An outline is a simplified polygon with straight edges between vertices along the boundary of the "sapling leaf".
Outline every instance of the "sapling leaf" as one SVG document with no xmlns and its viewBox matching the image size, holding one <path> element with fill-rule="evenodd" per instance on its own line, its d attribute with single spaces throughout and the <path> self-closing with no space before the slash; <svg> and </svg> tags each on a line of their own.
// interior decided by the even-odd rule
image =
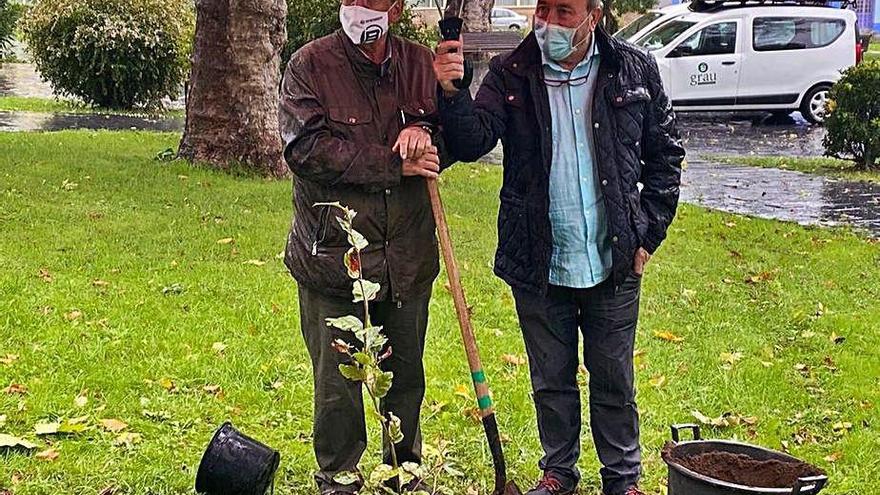
<svg viewBox="0 0 880 495">
<path fill-rule="evenodd" d="M 334 476 L 333 481 L 339 484 L 344 485 L 352 485 L 358 482 L 359 478 L 357 474 L 353 472 L 348 471 L 338 473 Z"/>
<path fill-rule="evenodd" d="M 388 424 L 388 431 L 390 440 L 393 444 L 397 444 L 403 441 L 404 437 L 401 426 L 401 419 L 394 415 L 393 412 L 388 412 L 389 421 Z"/>
<path fill-rule="evenodd" d="M 326 321 L 327 325 L 345 331 L 356 332 L 363 330 L 363 324 L 360 319 L 351 315 L 350 315 L 339 318 L 327 318 Z"/>
<path fill-rule="evenodd" d="M 393 382 L 393 372 L 385 372 L 379 371 L 374 378 L 373 390 L 376 397 L 383 398 L 388 394 Z"/>
<path fill-rule="evenodd" d="M 354 247 L 358 250 L 362 250 L 366 248 L 369 244 L 365 237 L 360 233 L 352 228 L 348 231 L 348 241 L 350 245 Z"/>
<path fill-rule="evenodd" d="M 374 365 L 374 360 L 372 356 L 363 352 L 357 352 L 352 355 L 355 361 L 365 367 Z"/>
<path fill-rule="evenodd" d="M 386 464 L 382 464 L 377 466 L 370 475 L 370 484 L 376 486 L 380 485 L 398 475 L 398 471 L 391 466 Z"/>
<path fill-rule="evenodd" d="M 353 302 L 373 301 L 377 296 L 381 288 L 380 284 L 365 280 L 354 282 L 352 292 L 354 297 Z"/>
<path fill-rule="evenodd" d="M 354 365 L 340 364 L 339 367 L 340 372 L 345 378 L 356 382 L 360 382 L 365 381 L 367 377 L 366 373 L 363 369 L 359 367 Z"/>
<path fill-rule="evenodd" d="M 359 279 L 361 276 L 361 268 L 360 259 L 357 253 L 356 248 L 352 247 L 344 256 L 344 263 L 347 269 L 348 275 L 351 278 L 355 280 Z"/>
</svg>

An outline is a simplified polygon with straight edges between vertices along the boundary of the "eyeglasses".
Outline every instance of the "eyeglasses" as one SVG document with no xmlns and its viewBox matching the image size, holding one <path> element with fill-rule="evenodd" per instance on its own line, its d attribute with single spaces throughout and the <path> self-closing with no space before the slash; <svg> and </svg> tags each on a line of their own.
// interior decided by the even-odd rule
<svg viewBox="0 0 880 495">
<path fill-rule="evenodd" d="M 541 79 L 544 84 L 549 87 L 560 87 L 568 85 L 568 86 L 577 87 L 587 84 L 589 77 L 589 73 L 588 75 L 572 79 L 556 80 L 558 79 L 548 79 L 542 76 Z"/>
</svg>

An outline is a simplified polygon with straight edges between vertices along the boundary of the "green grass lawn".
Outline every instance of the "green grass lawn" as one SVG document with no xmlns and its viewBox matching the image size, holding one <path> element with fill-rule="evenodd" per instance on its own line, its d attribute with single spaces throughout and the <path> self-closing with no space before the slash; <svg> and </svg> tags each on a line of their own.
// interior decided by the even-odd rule
<svg viewBox="0 0 880 495">
<path fill-rule="evenodd" d="M 155 161 L 154 155 L 177 144 L 177 135 L 127 132 L 0 133 L 0 372 L 0 410 L 0 432 L 23 437 L 59 455 L 54 461 L 10 451 L 0 452 L 0 493 L 19 495 L 94 494 L 109 486 L 118 494 L 189 494 L 201 453 L 216 426 L 226 420 L 283 452 L 277 494 L 310 494 L 314 462 L 310 448 L 311 374 L 298 324 L 296 290 L 279 257 L 290 220 L 290 183 L 230 176 L 180 163 Z M 830 471 L 829 495 L 866 495 L 880 485 L 878 414 L 880 403 L 880 245 L 844 231 L 815 229 L 724 214 L 685 205 L 645 278 L 637 362 L 647 490 L 660 495 L 666 474 L 659 453 L 672 423 L 693 421 L 693 411 L 737 425 L 707 429 L 705 435 L 783 448 Z M 461 164 L 444 176 L 442 188 L 506 445 L 512 475 L 524 486 L 536 479 L 539 448 L 526 366 L 509 364 L 504 355 L 525 355 L 509 290 L 491 274 L 500 168 Z M 490 460 L 480 426 L 464 415 L 472 406 L 468 373 L 451 299 L 439 281 L 435 293 L 426 361 L 428 385 L 423 427 L 427 443 L 447 442 L 465 478 L 447 480 L 459 495 L 472 485 L 484 494 L 491 481 Z M 35 436 L 36 424 L 74 418 L 88 430 L 68 435 Z M 598 465 L 586 431 L 582 460 L 585 494 L 595 493 Z M 99 425 L 103 418 L 127 423 L 126 438 Z M 377 462 L 378 438 L 373 428 L 367 463 Z M 665 331 L 684 339 L 676 343 L 657 337 Z"/>
<path fill-rule="evenodd" d="M 4 96 L 0 98 L 0 111 L 19 112 L 52 113 L 65 113 L 88 114 L 97 113 L 102 114 L 109 113 L 125 115 L 157 115 L 157 112 L 135 111 L 122 111 L 90 106 L 73 100 L 30 97 Z M 184 114 L 183 110 L 169 110 L 158 113 L 160 115 L 176 116 Z"/>
<path fill-rule="evenodd" d="M 826 157 L 785 157 L 743 156 L 715 156 L 714 158 L 726 163 L 767 168 L 777 168 L 798 171 L 813 174 L 824 175 L 848 180 L 857 181 L 880 183 L 880 172 L 857 170 L 852 162 Z"/>
</svg>

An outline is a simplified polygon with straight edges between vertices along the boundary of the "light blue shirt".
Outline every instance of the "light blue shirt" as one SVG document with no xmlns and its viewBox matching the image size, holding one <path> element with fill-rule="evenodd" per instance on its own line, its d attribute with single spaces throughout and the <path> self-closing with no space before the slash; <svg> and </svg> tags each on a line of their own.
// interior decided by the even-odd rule
<svg viewBox="0 0 880 495">
<path fill-rule="evenodd" d="M 586 58 L 570 72 L 545 57 L 543 67 L 552 118 L 553 150 L 550 178 L 550 215 L 553 237 L 553 249 L 550 266 L 550 284 L 573 288 L 591 288 L 609 278 L 612 266 L 612 252 L 607 229 L 606 212 L 595 163 L 595 151 L 592 121 L 592 101 L 597 78 L 600 59 L 594 40 Z M 560 84 L 552 81 L 575 79 L 574 83 Z M 586 77 L 586 82 L 577 79 Z"/>
</svg>

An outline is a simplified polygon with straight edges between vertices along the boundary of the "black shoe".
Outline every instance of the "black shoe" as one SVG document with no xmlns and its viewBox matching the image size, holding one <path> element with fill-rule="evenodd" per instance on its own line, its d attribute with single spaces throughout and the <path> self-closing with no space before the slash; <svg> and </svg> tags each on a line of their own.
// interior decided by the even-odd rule
<svg viewBox="0 0 880 495">
<path fill-rule="evenodd" d="M 576 491 L 576 486 L 568 487 L 557 477 L 551 473 L 545 473 L 544 477 L 538 483 L 534 488 L 526 493 L 526 495 L 573 495 Z"/>
</svg>

